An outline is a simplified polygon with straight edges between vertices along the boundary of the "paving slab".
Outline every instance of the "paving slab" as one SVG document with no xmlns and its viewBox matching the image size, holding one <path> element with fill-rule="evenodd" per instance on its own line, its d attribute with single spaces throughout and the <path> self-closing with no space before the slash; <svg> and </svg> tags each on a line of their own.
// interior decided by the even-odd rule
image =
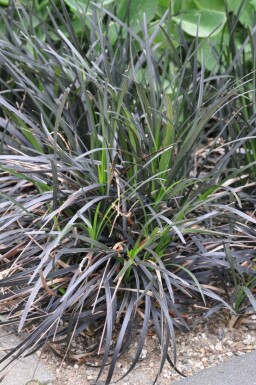
<svg viewBox="0 0 256 385">
<path fill-rule="evenodd" d="M 205 369 L 198 373 L 190 377 L 188 377 L 179 381 L 175 381 L 172 385 L 256 385 L 256 351 L 252 352 L 241 355 L 231 359 L 223 363 L 207 369 Z"/>
<path fill-rule="evenodd" d="M 30 355 L 30 356 L 23 358 L 13 365 L 12 363 L 8 368 L 8 373 L 4 380 L 1 383 L 1 385 L 48 385 L 53 384 L 55 379 L 55 375 L 40 361 L 38 356 L 34 354 Z M 6 351 L 18 345 L 21 341 L 14 333 L 10 333 L 10 330 L 7 331 L 1 328 L 0 329 L 0 357 L 2 358 L 5 354 Z M 3 367 L 3 365 L 0 365 L 0 371 Z"/>
</svg>

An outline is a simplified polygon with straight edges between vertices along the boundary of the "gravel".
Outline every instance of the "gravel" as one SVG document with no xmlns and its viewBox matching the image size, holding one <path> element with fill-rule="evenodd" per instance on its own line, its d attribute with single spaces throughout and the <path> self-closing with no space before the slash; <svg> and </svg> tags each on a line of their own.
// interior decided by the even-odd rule
<svg viewBox="0 0 256 385">
<path fill-rule="evenodd" d="M 256 349 L 256 316 L 252 315 L 246 322 L 233 329 L 228 329 L 225 322 L 221 319 L 214 319 L 198 323 L 192 327 L 192 331 L 188 333 L 177 332 L 176 334 L 178 361 L 178 368 L 184 375 L 189 376 L 206 368 L 211 367 L 227 360 L 237 355 L 252 351 Z M 102 377 L 96 384 L 97 370 L 77 363 L 62 362 L 60 358 L 48 350 L 46 354 L 41 354 L 42 359 L 50 369 L 55 371 L 57 380 L 51 385 L 103 385 L 107 372 L 104 372 Z M 129 375 L 117 383 L 123 385 L 151 385 L 156 377 L 160 360 L 160 353 L 157 342 L 156 336 L 150 336 L 147 339 L 139 361 L 137 365 Z M 125 354 L 116 365 L 116 371 L 111 385 L 115 385 L 117 380 L 125 374 L 129 367 L 131 361 L 135 354 L 136 342 L 131 349 Z M 166 363 L 156 385 L 168 385 L 182 377 Z M 83 352 L 83 347 L 79 339 L 71 345 L 74 352 Z"/>
</svg>

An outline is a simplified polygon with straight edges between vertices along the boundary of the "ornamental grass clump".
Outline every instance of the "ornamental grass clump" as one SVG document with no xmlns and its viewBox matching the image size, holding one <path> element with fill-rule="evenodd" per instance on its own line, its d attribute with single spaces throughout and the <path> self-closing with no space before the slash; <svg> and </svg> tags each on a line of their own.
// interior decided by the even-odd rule
<svg viewBox="0 0 256 385">
<path fill-rule="evenodd" d="M 183 58 L 166 35 L 168 46 L 165 57 L 159 54 L 156 39 L 167 13 L 149 36 L 146 19 L 140 36 L 122 23 L 123 33 L 112 47 L 107 28 L 102 31 L 102 20 L 111 23 L 111 15 L 97 8 L 90 20 L 94 31 L 89 47 L 85 49 L 76 39 L 67 12 L 62 15 L 69 28 L 64 32 L 53 26 L 59 39 L 56 49 L 52 31 L 43 41 L 21 22 L 30 15 L 19 5 L 19 19 L 11 31 L 9 19 L 3 13 L 1 21 L 6 23 L 8 33 L 0 42 L 0 124 L 1 128 L 0 183 L 0 234 L 1 244 L 0 287 L 1 325 L 15 324 L 19 330 L 31 331 L 20 345 L 6 354 L 0 361 L 7 364 L 38 349 L 48 342 L 65 345 L 68 353 L 72 339 L 81 334 L 84 342 L 84 356 L 101 356 L 98 379 L 107 365 L 106 384 L 110 384 L 118 358 L 126 352 L 133 341 L 137 340 L 136 351 L 126 375 L 139 360 L 148 333 L 156 333 L 160 349 L 160 363 L 156 373 L 156 380 L 166 360 L 178 371 L 176 359 L 175 329 L 188 330 L 187 313 L 197 314 L 202 309 L 208 316 L 224 307 L 235 316 L 233 277 L 244 294 L 244 312 L 250 312 L 256 306 L 249 286 L 239 284 L 246 276 L 255 281 L 254 257 L 255 252 L 251 242 L 255 240 L 254 217 L 243 210 L 244 199 L 255 189 L 255 183 L 247 176 L 256 160 L 241 164 L 240 168 L 229 167 L 237 150 L 252 136 L 250 132 L 236 141 L 216 140 L 225 135 L 221 113 L 228 106 L 231 120 L 237 98 L 241 97 L 242 86 L 227 78 L 208 75 L 203 66 L 197 69 L 197 42 L 183 49 Z M 216 141 L 209 128 L 214 126 Z M 220 79 L 222 85 L 219 89 L 215 86 Z"/>
</svg>

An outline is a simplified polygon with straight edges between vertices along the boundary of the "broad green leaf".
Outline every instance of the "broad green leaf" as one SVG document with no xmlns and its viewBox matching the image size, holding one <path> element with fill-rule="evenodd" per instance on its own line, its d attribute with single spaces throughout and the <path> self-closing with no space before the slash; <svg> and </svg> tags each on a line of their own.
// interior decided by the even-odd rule
<svg viewBox="0 0 256 385">
<path fill-rule="evenodd" d="M 256 10 L 256 2 L 255 0 L 249 1 L 245 0 L 242 8 L 239 15 L 239 22 L 245 26 L 251 27 L 253 18 L 252 17 Z M 241 5 L 241 0 L 227 0 L 228 11 L 237 14 L 240 9 Z"/>
<path fill-rule="evenodd" d="M 174 14 L 178 13 L 182 11 L 186 11 L 186 12 L 192 9 L 196 9 L 196 6 L 194 0 L 171 0 L 171 5 L 173 9 Z"/>
<path fill-rule="evenodd" d="M 72 20 L 72 25 L 75 32 L 78 35 L 84 32 L 86 28 L 86 27 L 90 28 L 90 24 L 88 18 L 84 18 L 83 22 L 80 18 L 76 17 Z M 63 32 L 65 32 L 64 27 L 62 31 Z"/>
<path fill-rule="evenodd" d="M 175 47 L 179 46 L 179 32 L 177 24 L 173 23 L 171 23 L 171 30 L 167 35 L 169 39 L 171 39 L 172 42 Z M 167 42 L 167 38 L 166 36 L 162 30 L 160 30 L 154 40 L 155 45 L 156 43 L 161 44 L 161 49 L 167 48 L 166 47 Z M 158 23 L 159 22 L 155 20 L 148 24 L 148 29 L 150 36 L 153 34 Z M 166 24 L 163 24 L 163 30 L 166 32 L 167 28 Z"/>
<path fill-rule="evenodd" d="M 219 33 L 222 29 L 226 22 L 226 14 L 223 12 L 219 12 L 211 10 L 204 10 L 200 11 L 196 10 L 195 11 L 191 11 L 187 13 L 182 14 L 173 18 L 176 23 L 180 23 L 183 30 L 189 35 L 194 37 L 198 35 L 198 37 L 208 37 L 209 35 L 213 36 Z M 197 27 L 199 23 L 199 28 Z"/>
<path fill-rule="evenodd" d="M 194 0 L 194 1 L 198 8 L 208 10 L 213 10 L 218 11 L 225 12 L 225 1 L 221 0 L 216 0 L 212 1 L 206 0 Z"/>
<path fill-rule="evenodd" d="M 221 33 L 212 37 L 208 38 L 201 42 L 201 43 L 198 49 L 198 60 L 201 64 L 202 60 L 202 51 L 203 53 L 203 60 L 205 68 L 207 68 L 211 73 L 215 73 L 219 70 L 219 66 L 220 62 L 219 57 L 221 55 L 221 51 L 224 47 L 228 47 L 229 41 L 229 35 L 226 26 L 225 26 Z"/>
<path fill-rule="evenodd" d="M 160 6 L 168 8 L 171 2 L 171 0 L 159 0 L 159 2 L 158 2 Z"/>
<path fill-rule="evenodd" d="M 143 16 L 145 13 L 147 23 L 149 23 L 153 18 L 155 14 L 157 7 L 157 2 L 154 0 L 132 0 L 129 2 L 126 0 L 121 0 L 117 2 L 117 16 L 122 20 L 127 22 L 129 19 L 129 23 L 136 32 L 140 31 L 143 24 Z"/>
<path fill-rule="evenodd" d="M 64 0 L 64 1 L 70 8 L 73 13 L 78 14 L 80 13 L 81 14 L 87 11 L 89 7 L 91 9 L 92 9 L 92 5 L 90 0 Z M 104 7 L 105 7 L 114 2 L 114 0 L 100 0 L 99 3 Z"/>
<path fill-rule="evenodd" d="M 64 0 L 66 4 L 67 5 L 68 5 L 73 13 L 82 13 L 86 11 L 88 7 L 88 3 L 87 1 L 79 0 Z"/>
<path fill-rule="evenodd" d="M 116 22 L 110 22 L 109 25 L 109 36 L 111 44 L 114 45 L 116 42 L 121 29 L 121 26 Z M 125 33 L 125 31 L 122 32 Z"/>
</svg>

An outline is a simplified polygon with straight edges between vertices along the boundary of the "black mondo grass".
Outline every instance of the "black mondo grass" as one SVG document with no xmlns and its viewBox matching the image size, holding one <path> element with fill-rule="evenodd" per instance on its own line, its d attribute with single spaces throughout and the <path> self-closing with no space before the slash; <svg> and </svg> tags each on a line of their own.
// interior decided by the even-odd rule
<svg viewBox="0 0 256 385">
<path fill-rule="evenodd" d="M 143 33 L 139 35 L 123 24 L 124 32 L 112 47 L 108 34 L 108 28 L 102 29 L 103 22 L 110 23 L 112 14 L 96 9 L 90 20 L 95 31 L 87 50 L 77 41 L 66 13 L 60 14 L 67 27 L 67 31 L 58 30 L 53 18 L 53 27 L 61 42 L 56 49 L 51 31 L 43 42 L 26 25 L 27 11 L 19 5 L 19 19 L 12 33 L 7 16 L 3 13 L 1 22 L 6 23 L 8 33 L 0 42 L 0 124 L 1 128 L 0 183 L 0 247 L 1 325 L 15 324 L 19 330 L 31 331 L 20 345 L 8 353 L 0 361 L 8 364 L 50 342 L 65 345 L 68 353 L 73 337 L 83 334 L 85 356 L 101 356 L 100 377 L 107 366 L 106 385 L 111 382 L 117 361 L 137 339 L 136 352 L 128 370 L 132 370 L 140 358 L 146 337 L 153 330 L 159 342 L 160 360 L 156 380 L 166 360 L 177 372 L 175 329 L 188 330 L 187 313 L 197 314 L 201 308 L 209 316 L 222 307 L 235 314 L 255 311 L 254 289 L 255 273 L 255 218 L 251 213 L 254 202 L 255 182 L 248 175 L 255 164 L 255 158 L 236 167 L 232 163 L 239 149 L 256 135 L 251 124 L 246 135 L 232 141 L 212 140 L 208 128 L 213 125 L 220 139 L 224 137 L 229 125 L 223 126 L 222 111 L 228 109 L 231 122 L 236 112 L 236 100 L 244 96 L 240 87 L 232 79 L 209 75 L 203 68 L 196 70 L 197 42 L 184 49 L 185 58 L 179 69 L 180 52 L 171 43 L 165 60 L 159 53 L 155 38 L 161 30 L 164 17 L 150 35 L 144 19 Z M 205 146 L 206 150 L 199 163 L 194 156 Z M 174 63 L 173 72 L 166 69 L 166 60 Z M 239 293 L 239 308 L 234 298 L 235 292 Z"/>
</svg>

